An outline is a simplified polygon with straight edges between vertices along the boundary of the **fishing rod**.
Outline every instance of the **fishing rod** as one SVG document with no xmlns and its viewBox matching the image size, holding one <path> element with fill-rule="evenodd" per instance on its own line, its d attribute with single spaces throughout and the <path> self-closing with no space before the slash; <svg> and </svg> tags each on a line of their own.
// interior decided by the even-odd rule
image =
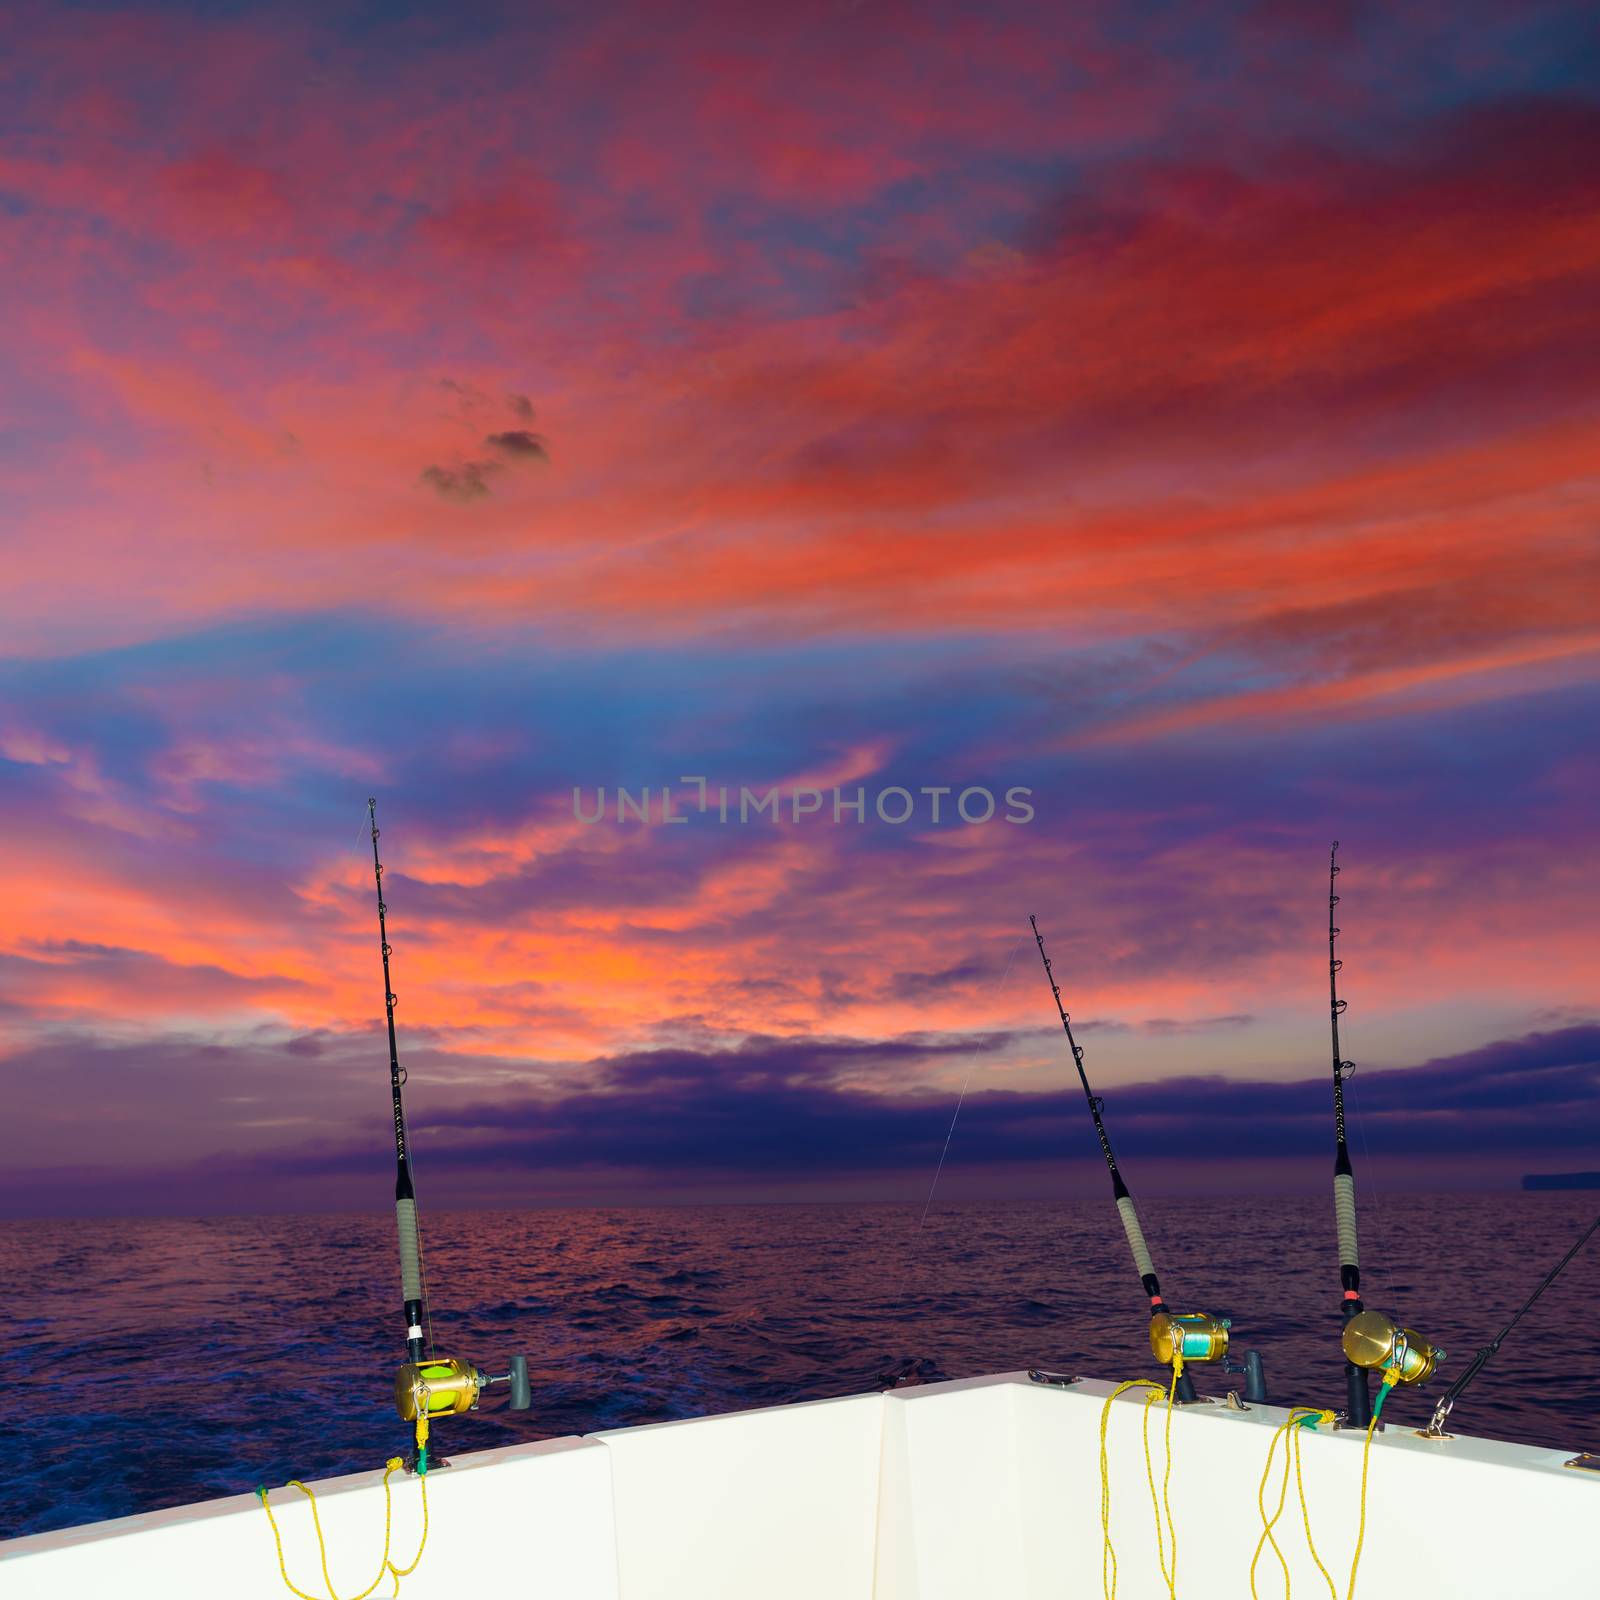
<svg viewBox="0 0 1600 1600">
<path fill-rule="evenodd" d="M 1342 1296 L 1341 1311 L 1345 1324 L 1365 1311 L 1361 1293 L 1353 1169 L 1347 1140 L 1344 1085 L 1355 1064 L 1342 1058 L 1339 1036 L 1339 1019 L 1348 1006 L 1337 994 L 1337 976 L 1344 963 L 1335 955 L 1335 943 L 1341 930 L 1335 925 L 1335 909 L 1341 899 L 1335 891 L 1335 881 L 1341 869 L 1336 861 L 1340 843 L 1335 839 L 1330 850 L 1328 921 L 1330 1016 L 1336 1145 L 1333 1186 Z M 1371 1419 L 1370 1369 L 1346 1358 L 1346 1416 L 1351 1425 L 1365 1428 Z"/>
<path fill-rule="evenodd" d="M 1499 1350 L 1505 1338 L 1578 1253 L 1591 1236 L 1600 1228 L 1598 1215 L 1489 1344 L 1478 1351 L 1461 1375 L 1452 1383 L 1437 1403 L 1427 1428 L 1422 1431 L 1425 1437 L 1445 1438 L 1444 1427 L 1452 1408 L 1462 1393 Z"/>
<path fill-rule="evenodd" d="M 1114 1199 L 1138 1274 L 1151 1307 L 1150 1344 L 1161 1364 L 1172 1365 L 1176 1353 L 1186 1362 L 1223 1360 L 1227 1353 L 1230 1321 L 1203 1313 L 1172 1314 L 1167 1308 L 1131 1193 L 1117 1163 L 1103 1119 L 1103 1099 L 1092 1092 L 1084 1065 L 1084 1049 L 1078 1045 L 1034 915 L 1029 919 L 1111 1179 Z M 1192 1403 L 1198 1398 L 1187 1372 L 1178 1374 L 1174 1396 L 1179 1403 Z"/>
<path fill-rule="evenodd" d="M 1343 964 L 1334 951 L 1341 929 L 1335 924 L 1335 909 L 1340 901 L 1334 883 L 1341 870 L 1337 860 L 1339 842 L 1334 840 L 1330 849 L 1328 917 L 1330 1016 L 1336 1145 L 1334 1176 L 1335 1220 L 1340 1261 L 1341 1307 L 1344 1324 L 1340 1342 L 1345 1356 L 1346 1398 L 1345 1424 L 1356 1428 L 1369 1429 L 1393 1386 L 1419 1384 L 1429 1379 L 1448 1353 L 1382 1312 L 1366 1310 L 1361 1296 L 1353 1169 L 1348 1146 L 1343 1089 L 1355 1065 L 1342 1057 L 1338 1022 L 1348 1005 L 1337 993 L 1337 976 Z M 1382 1372 L 1382 1386 L 1375 1406 L 1369 1383 L 1373 1370 Z"/>
<path fill-rule="evenodd" d="M 423 1326 L 427 1305 L 415 1192 L 402 1092 L 407 1076 L 398 1059 L 395 1011 L 398 996 L 393 992 L 383 881 L 375 798 L 368 798 L 368 808 L 376 890 L 389 1054 L 392 1117 L 396 1159 L 395 1201 L 407 1359 L 395 1378 L 395 1401 L 402 1420 L 416 1424 L 416 1456 L 407 1461 L 408 1469 L 421 1473 L 449 1464 L 428 1454 L 428 1424 L 432 1418 L 476 1409 L 483 1390 L 496 1383 L 509 1384 L 509 1409 L 527 1410 L 531 1403 L 531 1388 L 525 1356 L 513 1356 L 507 1374 L 491 1377 L 470 1363 L 455 1357 L 437 1357 L 432 1350 L 431 1315 L 427 1315 L 429 1334 L 425 1344 Z"/>
<path fill-rule="evenodd" d="M 395 1200 L 407 1352 L 410 1362 L 420 1362 L 424 1354 L 421 1261 L 414 1183 L 410 1164 L 402 1090 L 406 1079 L 398 1060 L 395 1012 L 397 997 L 393 990 L 390 963 L 392 948 L 387 939 L 386 918 L 388 909 L 383 896 L 383 868 L 379 855 L 379 829 L 376 822 L 375 798 L 369 798 L 369 820 L 373 855 L 388 1040 L 393 1129 L 397 1168 Z"/>
</svg>

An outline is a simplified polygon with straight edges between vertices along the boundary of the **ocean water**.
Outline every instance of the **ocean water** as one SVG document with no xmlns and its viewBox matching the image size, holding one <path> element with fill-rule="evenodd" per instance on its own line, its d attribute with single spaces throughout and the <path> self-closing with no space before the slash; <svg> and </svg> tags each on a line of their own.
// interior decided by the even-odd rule
<svg viewBox="0 0 1600 1600">
<path fill-rule="evenodd" d="M 920 1207 L 842 1205 L 574 1210 L 424 1215 L 436 1347 L 499 1371 L 514 1351 L 528 1356 L 535 1400 L 529 1413 L 506 1412 L 501 1388 L 481 1413 L 440 1424 L 446 1452 L 879 1388 L 905 1376 L 930 1380 L 1037 1366 L 1114 1378 L 1149 1372 L 1145 1309 L 1110 1199 L 1092 1202 L 934 1209 L 919 1228 Z M 392 1375 L 403 1354 L 391 1216 L 15 1222 L 0 1227 L 0 1262 L 16 1321 L 7 1340 L 0 1538 L 377 1466 L 407 1442 L 392 1408 Z M 1274 1400 L 1342 1405 L 1338 1296 L 1329 1198 L 1146 1199 L 1140 1208 L 1170 1304 L 1232 1316 L 1236 1349 L 1260 1348 Z M 1361 1218 L 1367 1302 L 1401 1317 L 1451 1351 L 1444 1382 L 1499 1326 L 1595 1213 L 1595 1195 L 1387 1197 Z M 1466 1433 L 1600 1451 L 1600 1249 L 1591 1241 L 1458 1406 L 1454 1424 Z M 1387 1415 L 1420 1423 L 1442 1385 L 1398 1392 Z M 1213 1394 L 1242 1380 L 1201 1368 L 1196 1383 Z"/>
</svg>

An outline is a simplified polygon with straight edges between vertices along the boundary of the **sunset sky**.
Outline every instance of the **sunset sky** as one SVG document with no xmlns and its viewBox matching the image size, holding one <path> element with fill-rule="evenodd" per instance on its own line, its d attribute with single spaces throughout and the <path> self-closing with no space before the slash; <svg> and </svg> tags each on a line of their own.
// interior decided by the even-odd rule
<svg viewBox="0 0 1600 1600">
<path fill-rule="evenodd" d="M 1097 1194 L 1105 1179 L 1026 920 L 1037 913 L 1135 1191 L 1324 1187 L 1332 1164 L 1326 981 L 1326 850 L 1337 836 L 1358 1182 L 1386 1189 L 1514 1184 L 1524 1171 L 1600 1167 L 1600 806 L 1600 43 L 1590 7 L 1261 1 L 1234 5 L 797 4 L 29 6 L 0 62 L 0 1081 L 7 1112 L 0 1213 L 285 1209 L 386 1204 L 387 1069 L 365 799 L 378 799 L 419 1190 L 426 1205 L 854 1196 L 922 1202 L 964 1086 L 941 1194 Z M 715 788 L 821 792 L 820 812 L 721 820 L 696 808 L 696 775 Z M 872 795 L 948 787 L 941 820 L 881 821 Z M 615 788 L 654 790 L 651 824 L 615 818 Z M 987 823 L 951 815 L 965 788 L 1001 799 Z M 861 788 L 867 816 L 832 818 L 831 791 Z M 1007 788 L 1031 789 L 1032 820 L 1004 821 Z"/>
</svg>

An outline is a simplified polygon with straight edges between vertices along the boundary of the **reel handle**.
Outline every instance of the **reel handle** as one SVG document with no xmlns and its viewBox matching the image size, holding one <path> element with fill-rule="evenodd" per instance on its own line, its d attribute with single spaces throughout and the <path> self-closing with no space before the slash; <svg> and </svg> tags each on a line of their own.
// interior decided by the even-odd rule
<svg viewBox="0 0 1600 1600">
<path fill-rule="evenodd" d="M 514 1355 L 509 1359 L 509 1369 L 506 1374 L 489 1376 L 485 1379 L 485 1387 L 503 1383 L 509 1386 L 509 1410 L 527 1411 L 531 1405 L 531 1385 L 526 1356 Z"/>
</svg>

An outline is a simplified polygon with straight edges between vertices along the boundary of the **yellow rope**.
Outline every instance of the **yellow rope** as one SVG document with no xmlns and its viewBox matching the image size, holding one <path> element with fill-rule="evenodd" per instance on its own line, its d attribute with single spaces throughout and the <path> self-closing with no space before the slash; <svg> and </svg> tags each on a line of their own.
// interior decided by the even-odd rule
<svg viewBox="0 0 1600 1600">
<path fill-rule="evenodd" d="M 1147 1379 L 1129 1380 L 1118 1385 L 1104 1403 L 1100 1423 L 1101 1515 L 1103 1539 L 1102 1580 L 1104 1600 L 1115 1600 L 1118 1578 L 1118 1565 L 1110 1530 L 1110 1485 L 1107 1435 L 1111 1403 L 1125 1392 L 1140 1388 L 1150 1391 L 1146 1396 L 1142 1428 L 1147 1479 L 1155 1519 L 1158 1559 L 1170 1600 L 1176 1600 L 1176 1533 L 1168 1496 L 1171 1472 L 1170 1427 L 1177 1383 L 1182 1370 L 1182 1357 L 1176 1356 L 1170 1389 Z M 1161 1489 L 1158 1494 L 1150 1450 L 1148 1428 L 1150 1408 L 1163 1395 L 1167 1401 L 1164 1440 L 1166 1459 Z M 1166 1519 L 1166 1535 L 1164 1540 L 1161 1517 L 1164 1510 Z M 1167 1555 L 1169 1547 L 1172 1556 L 1169 1569 Z"/>
<path fill-rule="evenodd" d="M 415 1571 L 421 1560 L 427 1541 L 429 1525 L 425 1473 L 419 1475 L 422 1515 L 422 1530 L 416 1557 L 404 1568 L 396 1567 L 389 1559 L 392 1528 L 392 1505 L 389 1481 L 391 1474 L 402 1467 L 402 1461 L 397 1456 L 386 1463 L 382 1483 L 385 1511 L 383 1547 L 377 1576 L 366 1588 L 348 1600 L 368 1600 L 387 1574 L 392 1575 L 394 1586 L 392 1600 L 399 1596 L 401 1579 Z M 299 1490 L 308 1500 L 319 1551 L 323 1579 L 331 1600 L 340 1600 L 328 1570 L 328 1555 L 314 1492 L 300 1480 L 291 1480 L 287 1486 Z M 289 1577 L 279 1528 L 268 1500 L 268 1492 L 263 1486 L 257 1492 L 268 1518 L 274 1540 L 281 1577 L 286 1587 L 300 1600 L 322 1600 L 296 1586 Z M 417 1436 L 419 1450 L 426 1444 L 428 1429 L 425 1415 L 419 1413 Z"/>
<path fill-rule="evenodd" d="M 1285 1509 L 1289 1476 L 1293 1471 L 1308 1550 L 1333 1600 L 1338 1600 L 1336 1585 L 1315 1546 L 1303 1480 L 1300 1429 L 1308 1423 L 1332 1423 L 1334 1413 L 1309 1407 L 1292 1407 L 1272 1437 L 1257 1496 L 1263 1529 L 1250 1565 L 1249 1579 L 1251 1600 L 1260 1600 L 1255 1574 L 1265 1548 L 1270 1544 L 1283 1572 L 1284 1600 L 1291 1600 L 1292 1582 L 1289 1561 L 1273 1532 Z M 1381 1389 L 1366 1431 L 1363 1447 L 1357 1534 L 1345 1600 L 1353 1600 L 1365 1533 L 1371 1447 L 1385 1398 L 1400 1377 L 1397 1367 L 1384 1372 Z M 1279 1443 L 1284 1442 L 1284 1464 L 1277 1505 L 1269 1517 L 1266 1496 Z"/>
<path fill-rule="evenodd" d="M 1396 1366 L 1384 1371 L 1379 1395 L 1366 1431 L 1362 1460 L 1358 1531 L 1345 1600 L 1353 1600 L 1358 1569 L 1364 1541 L 1367 1505 L 1367 1488 L 1371 1446 L 1383 1404 L 1389 1391 L 1400 1379 L 1400 1369 Z"/>
<path fill-rule="evenodd" d="M 1152 1407 L 1166 1392 L 1153 1384 L 1145 1394 L 1142 1424 L 1143 1448 L 1147 1474 L 1147 1483 L 1151 1490 L 1151 1501 L 1160 1570 L 1170 1593 L 1173 1581 L 1169 1574 L 1165 1540 L 1160 1507 L 1155 1497 L 1153 1464 L 1149 1436 L 1149 1420 Z"/>
<path fill-rule="evenodd" d="M 1338 1600 L 1335 1583 L 1316 1549 L 1313 1539 L 1301 1468 L 1301 1428 L 1296 1428 L 1291 1435 L 1296 1484 L 1308 1549 L 1317 1568 L 1327 1585 L 1331 1600 Z M 1335 1415 L 1329 1411 L 1321 1411 L 1318 1420 L 1332 1424 Z"/>
<path fill-rule="evenodd" d="M 1169 1575 L 1163 1562 L 1163 1576 L 1168 1586 L 1170 1600 L 1176 1600 L 1177 1546 L 1175 1525 L 1168 1496 L 1172 1466 L 1170 1431 L 1177 1385 L 1183 1369 L 1182 1353 L 1174 1353 L 1173 1374 L 1167 1400 L 1164 1445 L 1166 1460 L 1161 1493 L 1162 1505 L 1166 1515 L 1171 1555 L 1171 1570 Z"/>
<path fill-rule="evenodd" d="M 426 1490 L 426 1474 L 420 1474 L 419 1478 L 422 1518 L 422 1529 L 416 1556 L 410 1564 L 403 1568 L 396 1567 L 390 1562 L 386 1562 L 389 1571 L 393 1574 L 395 1586 L 395 1598 L 399 1595 L 401 1578 L 409 1575 L 415 1571 L 421 1560 L 426 1546 L 429 1528 L 429 1517 Z"/>
<path fill-rule="evenodd" d="M 1272 1434 L 1266 1463 L 1258 1490 L 1258 1509 L 1264 1525 L 1249 1568 L 1249 1583 L 1252 1600 L 1260 1600 L 1256 1584 L 1256 1571 L 1265 1547 L 1269 1542 L 1283 1569 L 1286 1600 L 1288 1600 L 1290 1586 L 1288 1563 L 1272 1532 L 1284 1508 L 1287 1490 L 1289 1447 L 1285 1441 L 1285 1470 L 1277 1507 L 1270 1518 L 1267 1514 L 1265 1497 L 1278 1445 L 1290 1429 L 1298 1425 L 1296 1410 L 1292 1408 L 1287 1418 Z"/>
<path fill-rule="evenodd" d="M 1283 1423 L 1274 1431 L 1258 1492 L 1258 1505 L 1264 1528 L 1250 1566 L 1249 1577 L 1252 1600 L 1260 1600 L 1256 1585 L 1256 1571 L 1265 1547 L 1270 1545 L 1282 1568 L 1285 1600 L 1291 1597 L 1291 1575 L 1288 1560 L 1272 1531 L 1285 1510 L 1289 1475 L 1292 1464 L 1307 1543 L 1313 1559 L 1328 1585 L 1333 1600 L 1338 1600 L 1333 1583 L 1315 1548 L 1301 1471 L 1300 1432 L 1309 1417 L 1329 1424 L 1335 1419 L 1332 1412 L 1310 1407 L 1292 1407 Z M 1283 1477 L 1276 1509 L 1268 1517 L 1265 1498 L 1279 1441 L 1284 1441 Z"/>
<path fill-rule="evenodd" d="M 1151 1380 L 1137 1379 L 1120 1383 L 1107 1398 L 1103 1406 L 1099 1429 L 1100 1446 L 1101 1519 L 1103 1536 L 1102 1557 L 1102 1587 L 1105 1600 L 1115 1600 L 1117 1581 L 1117 1562 L 1109 1525 L 1110 1502 L 1107 1436 L 1110 1407 L 1114 1400 L 1124 1393 L 1139 1387 L 1159 1389 Z"/>
</svg>

